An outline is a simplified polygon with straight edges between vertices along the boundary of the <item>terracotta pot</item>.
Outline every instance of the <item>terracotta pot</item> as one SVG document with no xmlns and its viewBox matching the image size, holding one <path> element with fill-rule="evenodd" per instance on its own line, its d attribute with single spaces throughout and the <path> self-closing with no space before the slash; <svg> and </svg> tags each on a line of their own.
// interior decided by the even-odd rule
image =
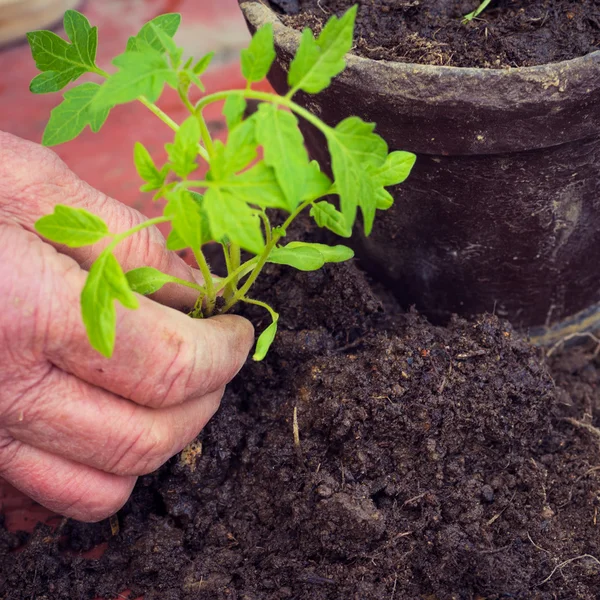
<svg viewBox="0 0 600 600">
<path fill-rule="evenodd" d="M 315 96 L 299 95 L 296 100 L 332 125 L 353 114 L 378 124 L 378 131 L 392 148 L 417 152 L 418 162 L 409 180 L 394 191 L 395 207 L 377 219 L 371 238 L 355 240 L 366 268 L 387 282 L 406 306 L 413 304 L 435 320 L 444 321 L 453 312 L 467 316 L 488 311 L 510 319 L 515 326 L 547 342 L 570 331 L 600 324 L 600 128 L 600 51 L 578 59 L 535 67 L 500 70 L 429 66 L 372 60 L 349 54 L 347 69 L 326 92 Z M 269 79 L 278 92 L 286 91 L 287 68 L 300 40 L 300 33 L 283 25 L 274 11 L 257 0 L 241 0 L 240 5 L 251 31 L 265 23 L 274 23 L 278 58 Z M 326 145 L 318 132 L 305 126 L 309 150 L 316 159 L 328 162 Z"/>
<path fill-rule="evenodd" d="M 61 20 L 65 11 L 72 8 L 79 4 L 81 0 L 0 0 L 0 44 L 10 43 L 19 40 L 29 31 L 46 28 Z"/>
</svg>

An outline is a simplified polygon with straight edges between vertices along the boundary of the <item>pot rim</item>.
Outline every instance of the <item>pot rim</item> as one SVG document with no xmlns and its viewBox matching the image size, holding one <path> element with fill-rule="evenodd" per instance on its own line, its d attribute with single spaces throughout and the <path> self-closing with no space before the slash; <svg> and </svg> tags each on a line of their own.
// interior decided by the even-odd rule
<svg viewBox="0 0 600 600">
<path fill-rule="evenodd" d="M 376 60 L 360 56 L 351 52 L 346 55 L 347 68 L 355 67 L 362 72 L 366 68 L 373 68 L 374 63 L 378 69 L 389 70 L 396 76 L 406 73 L 413 75 L 417 72 L 429 75 L 466 77 L 470 75 L 479 79 L 483 77 L 520 77 L 527 79 L 531 76 L 536 79 L 549 79 L 564 74 L 565 70 L 600 68 L 600 49 L 577 58 L 556 62 L 526 67 L 512 67 L 497 69 L 485 67 L 469 67 L 441 66 L 385 60 Z M 284 24 L 280 19 L 275 11 L 261 0 L 239 0 L 240 8 L 249 22 L 258 27 L 267 23 L 272 23 L 276 31 L 277 42 L 287 50 L 291 51 L 297 48 L 301 36 L 301 32 Z"/>
</svg>

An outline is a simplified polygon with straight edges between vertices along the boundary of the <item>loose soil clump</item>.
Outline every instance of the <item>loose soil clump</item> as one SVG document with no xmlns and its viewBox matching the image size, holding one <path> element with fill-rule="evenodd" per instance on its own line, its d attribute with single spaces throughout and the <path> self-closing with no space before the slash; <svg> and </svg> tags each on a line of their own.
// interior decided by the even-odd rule
<svg viewBox="0 0 600 600">
<path fill-rule="evenodd" d="M 534 66 L 576 58 L 600 49 L 600 1 L 594 0 L 496 0 L 476 19 L 467 24 L 461 24 L 461 18 L 479 6 L 480 0 L 270 0 L 271 6 L 283 14 L 283 22 L 298 29 L 308 26 L 319 32 L 332 14 L 340 14 L 355 4 L 359 4 L 357 23 L 355 52 L 363 57 L 411 63 L 465 67 L 498 68 Z"/>
<path fill-rule="evenodd" d="M 353 263 L 306 274 L 272 267 L 259 295 L 281 310 L 281 331 L 265 363 L 249 363 L 225 395 L 222 408 L 198 441 L 195 460 L 176 458 L 154 475 L 143 477 L 120 517 L 120 533 L 112 537 L 108 522 L 92 525 L 67 522 L 56 532 L 41 524 L 26 543 L 5 531 L 0 534 L 0 599 L 116 598 L 126 588 L 145 595 L 146 600 L 455 600 L 575 600 L 597 600 L 600 594 L 600 542 L 598 516 L 600 485 L 598 424 L 600 365 L 590 347 L 555 353 L 548 365 L 539 351 L 518 338 L 505 323 L 489 315 L 472 322 L 456 319 L 447 327 L 433 326 L 415 312 L 402 313 L 386 294 L 378 294 Z M 103 542 L 109 546 L 100 560 L 85 559 L 80 554 Z M 300 446 L 294 442 L 294 410 L 296 414 Z"/>
</svg>

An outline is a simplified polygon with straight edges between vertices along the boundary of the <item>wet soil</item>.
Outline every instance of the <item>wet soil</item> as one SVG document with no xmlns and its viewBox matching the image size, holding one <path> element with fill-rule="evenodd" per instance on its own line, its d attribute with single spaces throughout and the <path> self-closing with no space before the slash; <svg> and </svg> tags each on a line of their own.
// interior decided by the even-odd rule
<svg viewBox="0 0 600 600">
<path fill-rule="evenodd" d="M 554 353 L 550 360 L 516 336 L 507 324 L 489 315 L 472 322 L 455 319 L 446 327 L 433 326 L 416 313 L 401 313 L 392 299 L 374 289 L 354 263 L 307 274 L 272 267 L 259 295 L 281 311 L 281 331 L 265 363 L 249 363 L 227 392 L 220 411 L 202 435 L 193 460 L 174 459 L 157 473 L 142 478 L 120 517 L 120 532 L 114 537 L 107 521 L 93 526 L 67 521 L 56 532 L 41 524 L 28 541 L 0 529 L 0 597 L 4 600 L 65 600 L 116 597 L 128 588 L 150 600 L 595 600 L 600 597 L 599 470 L 600 361 L 594 355 L 594 344 Z M 103 542 L 109 547 L 100 560 L 83 559 L 82 553 Z M 300 446 L 294 444 L 293 423 L 296 409 Z"/>
<path fill-rule="evenodd" d="M 270 0 L 270 4 L 284 15 L 283 19 L 286 24 L 299 29 L 308 26 L 319 32 L 331 14 L 340 14 L 355 4 L 359 4 L 354 51 L 363 57 L 422 64 L 470 67 L 499 68 L 540 65 L 579 57 L 600 49 L 600 0 L 494 0 L 478 18 L 466 24 L 461 23 L 462 17 L 479 7 L 480 0 Z"/>
</svg>

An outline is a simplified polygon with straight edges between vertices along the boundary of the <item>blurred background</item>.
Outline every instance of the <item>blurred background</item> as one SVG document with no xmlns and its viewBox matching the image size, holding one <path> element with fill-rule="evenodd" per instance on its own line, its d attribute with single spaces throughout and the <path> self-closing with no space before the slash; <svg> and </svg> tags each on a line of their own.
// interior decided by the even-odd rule
<svg viewBox="0 0 600 600">
<path fill-rule="evenodd" d="M 198 58 L 210 51 L 215 51 L 216 55 L 209 70 L 202 78 L 207 90 L 216 91 L 245 86 L 239 67 L 239 52 L 249 41 L 249 34 L 235 0 L 89 0 L 82 2 L 75 0 L 0 0 L 0 129 L 26 139 L 39 143 L 51 111 L 62 99 L 62 94 L 32 95 L 27 87 L 37 73 L 27 42 L 18 32 L 36 29 L 51 29 L 64 37 L 61 21 L 64 10 L 75 7 L 87 16 L 91 23 L 99 27 L 98 66 L 110 71 L 110 59 L 124 51 L 128 37 L 135 34 L 145 22 L 162 13 L 177 12 L 182 13 L 182 24 L 175 39 L 186 51 L 186 56 L 192 55 Z M 133 166 L 133 148 L 135 141 L 141 141 L 160 165 L 166 158 L 164 143 L 172 140 L 172 132 L 140 104 L 115 107 L 101 131 L 95 135 L 88 129 L 77 139 L 54 149 L 76 174 L 101 191 L 139 210 L 149 217 L 158 215 L 161 209 L 152 203 L 151 196 L 138 191 L 141 183 Z M 49 512 L 36 505 L 0 480 L 0 516 L 4 514 L 8 528 L 31 530 L 39 520 L 50 522 L 56 520 Z M 158 105 L 177 122 L 182 122 L 187 116 L 174 90 L 166 90 Z M 217 138 L 225 134 L 220 105 L 213 105 L 206 113 L 211 131 Z"/>
</svg>

